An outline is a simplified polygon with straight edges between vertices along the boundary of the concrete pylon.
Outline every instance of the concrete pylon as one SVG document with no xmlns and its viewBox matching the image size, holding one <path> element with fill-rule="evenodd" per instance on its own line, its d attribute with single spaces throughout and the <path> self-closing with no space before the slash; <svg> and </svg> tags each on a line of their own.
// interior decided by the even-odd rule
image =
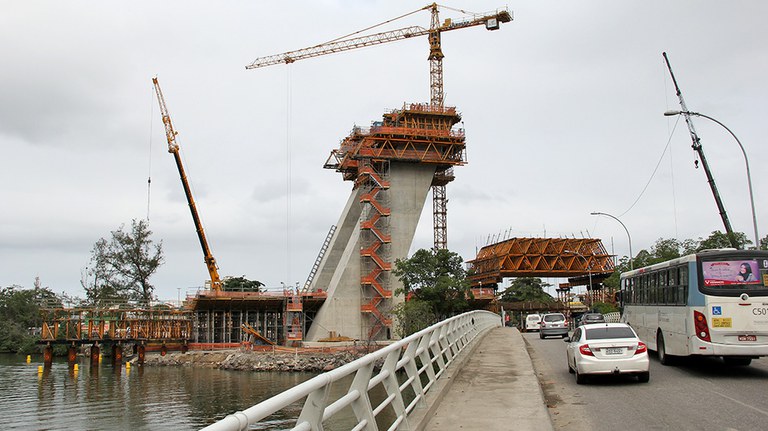
<svg viewBox="0 0 768 431">
<path fill-rule="evenodd" d="M 360 312 L 363 299 L 361 284 L 360 230 L 362 206 L 360 199 L 365 190 L 355 189 L 351 194 L 342 213 L 335 232 L 309 290 L 324 289 L 327 293 L 327 299 L 318 311 L 305 339 L 310 342 L 328 337 L 332 332 L 338 335 L 360 340 L 367 340 L 370 320 Z M 388 202 L 391 212 L 389 223 L 391 239 L 388 256 L 391 263 L 407 257 L 435 172 L 435 165 L 391 162 L 389 170 L 389 197 Z M 402 284 L 394 277 L 390 277 L 386 290 L 396 291 Z M 402 297 L 392 296 L 390 307 L 402 301 Z"/>
</svg>

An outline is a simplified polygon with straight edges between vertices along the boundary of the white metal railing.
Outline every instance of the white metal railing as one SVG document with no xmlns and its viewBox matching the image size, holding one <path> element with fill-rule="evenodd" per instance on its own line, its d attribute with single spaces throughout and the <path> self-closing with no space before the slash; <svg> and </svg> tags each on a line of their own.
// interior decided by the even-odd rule
<svg viewBox="0 0 768 431">
<path fill-rule="evenodd" d="M 357 421 L 352 430 L 378 431 L 382 425 L 386 430 L 409 430 L 408 417 L 418 407 L 425 407 L 426 394 L 465 348 L 472 345 L 487 329 L 502 326 L 500 315 L 486 311 L 473 311 L 450 318 L 331 371 L 319 375 L 247 409 L 230 415 L 204 429 L 205 431 L 232 430 L 243 430 L 298 401 L 305 399 L 302 410 L 292 430 L 313 431 L 323 431 L 324 423 L 340 411 L 351 408 Z M 330 389 L 332 384 L 346 377 L 353 377 L 352 383 L 344 394 L 335 399 Z M 376 406 L 369 392 L 375 388 L 383 388 L 387 394 Z M 395 414 L 379 415 L 386 410 Z"/>
</svg>

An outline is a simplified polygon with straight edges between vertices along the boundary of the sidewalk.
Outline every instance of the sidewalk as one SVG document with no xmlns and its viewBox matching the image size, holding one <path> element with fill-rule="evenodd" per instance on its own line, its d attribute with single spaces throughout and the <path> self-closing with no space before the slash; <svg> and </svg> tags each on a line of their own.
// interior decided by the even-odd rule
<svg viewBox="0 0 768 431">
<path fill-rule="evenodd" d="M 553 427 L 532 363 L 521 334 L 516 328 L 500 327 L 491 330 L 482 340 L 456 376 L 450 388 L 424 429 L 428 431 L 461 430 L 513 430 L 552 431 Z"/>
</svg>

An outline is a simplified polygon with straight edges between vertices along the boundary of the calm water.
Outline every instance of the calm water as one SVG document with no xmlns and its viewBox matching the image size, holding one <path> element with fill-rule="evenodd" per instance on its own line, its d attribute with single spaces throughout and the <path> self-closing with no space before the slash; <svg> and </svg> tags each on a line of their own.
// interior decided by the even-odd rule
<svg viewBox="0 0 768 431">
<path fill-rule="evenodd" d="M 106 361 L 93 369 L 87 360 L 80 361 L 78 373 L 69 368 L 65 360 L 55 362 L 51 368 L 39 374 L 37 366 L 42 365 L 42 356 L 33 356 L 31 364 L 26 364 L 26 356 L 0 355 L 0 429 L 51 430 L 123 430 L 196 430 L 212 423 L 235 411 L 242 410 L 313 377 L 314 373 L 251 372 L 175 367 L 148 367 L 114 368 Z M 266 425 L 254 429 L 268 430 L 289 428 L 302 409 L 300 403 L 288 410 L 283 417 L 274 418 Z"/>
</svg>

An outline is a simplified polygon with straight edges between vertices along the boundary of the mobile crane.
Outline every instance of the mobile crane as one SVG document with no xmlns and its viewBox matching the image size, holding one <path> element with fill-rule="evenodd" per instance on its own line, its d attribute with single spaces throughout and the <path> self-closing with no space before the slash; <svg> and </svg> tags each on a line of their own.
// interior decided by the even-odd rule
<svg viewBox="0 0 768 431">
<path fill-rule="evenodd" d="M 434 3 L 396 18 L 397 19 L 425 10 L 431 10 L 431 24 L 429 29 L 416 26 L 362 36 L 350 37 L 392 21 L 392 19 L 385 22 L 331 41 L 306 48 L 258 58 L 248 65 L 245 69 L 254 69 L 279 64 L 289 64 L 299 60 L 370 46 L 427 35 L 430 49 L 428 58 L 430 67 L 430 104 L 435 109 L 442 109 L 444 101 L 442 61 L 444 57 L 441 47 L 441 33 L 448 31 L 483 25 L 489 30 L 498 30 L 501 23 L 511 22 L 513 15 L 505 8 L 487 13 L 473 14 L 468 18 L 460 20 L 446 19 L 441 25 L 439 17 L 438 4 Z M 432 187 L 433 201 L 434 249 L 447 249 L 447 201 L 445 183 L 453 178 L 450 172 L 437 172 Z M 467 12 L 460 10 L 456 10 L 463 13 Z"/>
<path fill-rule="evenodd" d="M 153 77 L 152 80 L 159 104 L 165 129 L 168 146 L 168 152 L 173 154 L 187 200 L 197 232 L 198 237 L 203 251 L 205 263 L 210 276 L 210 288 L 214 291 L 220 291 L 222 287 L 222 283 L 218 271 L 215 259 L 212 254 L 206 238 L 204 232 L 202 225 L 191 191 L 183 166 L 179 151 L 179 146 L 176 140 L 176 135 L 179 133 L 174 130 L 170 117 L 157 77 Z"/>
</svg>

